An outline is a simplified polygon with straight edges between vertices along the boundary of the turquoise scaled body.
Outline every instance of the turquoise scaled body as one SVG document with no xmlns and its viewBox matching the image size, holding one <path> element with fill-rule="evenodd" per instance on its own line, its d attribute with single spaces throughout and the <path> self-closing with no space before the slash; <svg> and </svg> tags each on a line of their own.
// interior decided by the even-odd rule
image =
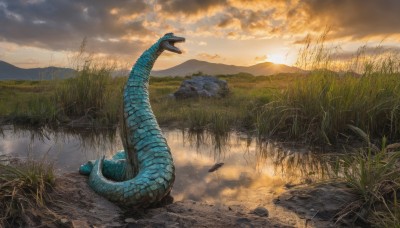
<svg viewBox="0 0 400 228">
<path fill-rule="evenodd" d="M 94 161 L 90 161 L 80 167 L 79 172 L 84 175 L 89 175 L 89 185 L 94 191 L 108 199 L 122 206 L 135 208 L 140 207 L 147 207 L 158 202 L 163 198 L 171 191 L 175 178 L 175 168 L 170 150 L 152 111 L 149 100 L 148 87 L 150 72 L 156 60 L 161 53 L 169 47 L 175 52 L 173 42 L 180 42 L 184 39 L 169 33 L 160 39 L 146 51 L 142 54 L 135 64 L 130 74 L 123 93 L 124 126 L 126 133 L 126 139 L 124 145 L 124 151 L 119 151 L 110 159 L 105 160 L 104 158 Z M 132 167 L 136 167 L 133 171 L 133 176 L 129 178 L 126 174 Z"/>
</svg>

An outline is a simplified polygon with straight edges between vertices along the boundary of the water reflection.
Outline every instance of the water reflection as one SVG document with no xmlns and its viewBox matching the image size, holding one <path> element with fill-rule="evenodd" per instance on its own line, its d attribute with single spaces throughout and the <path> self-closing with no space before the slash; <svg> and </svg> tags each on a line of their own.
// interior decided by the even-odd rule
<svg viewBox="0 0 400 228">
<path fill-rule="evenodd" d="M 248 135 L 232 132 L 225 138 L 218 142 L 221 138 L 217 138 L 213 135 L 206 132 L 196 133 L 173 129 L 162 129 L 172 151 L 176 169 L 176 179 L 172 194 L 176 200 L 191 199 L 213 202 L 228 201 L 258 201 L 249 197 L 262 197 L 266 193 L 278 193 L 283 191 L 285 185 L 306 182 L 325 177 L 330 171 L 329 165 L 321 155 L 317 156 L 312 152 L 297 145 L 289 146 L 272 142 L 258 142 Z M 46 129 L 38 131 L 18 129 L 8 126 L 2 126 L 3 134 L 0 138 L 0 161 L 2 156 L 7 155 L 40 159 L 46 158 L 54 162 L 61 171 L 76 172 L 79 166 L 87 160 L 96 159 L 103 155 L 110 156 L 122 147 L 120 139 L 116 136 L 115 131 L 84 131 L 74 132 L 63 130 L 54 131 Z M 208 169 L 218 162 L 223 162 L 224 166 L 209 174 Z"/>
<path fill-rule="evenodd" d="M 109 131 L 104 130 L 100 131 L 87 130 L 73 131 L 66 129 L 59 129 L 56 131 L 44 128 L 34 129 L 23 129 L 10 126 L 2 126 L 3 135 L 0 138 L 0 155 L 10 155 L 24 159 L 29 158 L 37 160 L 52 161 L 60 171 L 76 171 L 80 164 L 88 160 L 95 159 L 102 155 L 110 156 L 118 148 L 122 147 L 115 136 L 115 130 Z"/>
</svg>

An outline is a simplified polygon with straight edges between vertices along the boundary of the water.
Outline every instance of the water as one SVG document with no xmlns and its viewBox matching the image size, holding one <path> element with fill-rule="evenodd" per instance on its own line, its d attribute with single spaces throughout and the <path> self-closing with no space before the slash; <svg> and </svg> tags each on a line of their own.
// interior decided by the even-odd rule
<svg viewBox="0 0 400 228">
<path fill-rule="evenodd" d="M 172 194 L 176 200 L 190 199 L 211 202 L 241 202 L 250 200 L 254 202 L 268 194 L 279 194 L 289 185 L 308 182 L 325 177 L 330 168 L 324 160 L 310 151 L 295 145 L 287 146 L 270 142 L 260 144 L 250 137 L 232 132 L 228 137 L 216 143 L 216 138 L 211 134 L 189 134 L 181 130 L 162 129 L 172 152 L 176 168 L 176 179 Z M 89 160 L 96 159 L 103 155 L 110 156 L 116 151 L 122 149 L 122 143 L 114 131 L 83 131 L 75 132 L 43 130 L 39 131 L 19 130 L 9 126 L 3 126 L 0 135 L 0 160 L 5 156 L 14 157 L 40 159 L 53 162 L 58 172 L 77 172 L 79 166 Z M 223 166 L 215 172 L 207 172 L 217 162 L 224 162 Z"/>
</svg>

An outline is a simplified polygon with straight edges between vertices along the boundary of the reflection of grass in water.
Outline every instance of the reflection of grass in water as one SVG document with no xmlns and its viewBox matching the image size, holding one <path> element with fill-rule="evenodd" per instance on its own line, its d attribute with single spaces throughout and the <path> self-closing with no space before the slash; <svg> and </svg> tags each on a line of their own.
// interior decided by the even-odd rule
<svg viewBox="0 0 400 228">
<path fill-rule="evenodd" d="M 83 152 L 95 149 L 95 151 L 99 153 L 98 156 L 104 155 L 103 151 L 114 153 L 121 148 L 114 148 L 117 140 L 117 134 L 115 129 L 104 128 L 100 129 L 90 129 L 58 128 L 53 128 L 43 127 L 35 128 L 33 127 L 29 128 L 18 126 L 13 126 L 13 134 L 17 136 L 20 134 L 28 134 L 30 139 L 30 146 L 33 146 L 35 141 L 44 142 L 48 143 L 48 141 L 57 145 L 63 146 L 64 143 L 68 143 L 71 139 L 78 140 L 80 148 Z M 28 157 L 33 154 L 31 150 L 28 150 Z M 45 157 L 49 154 L 45 153 L 44 155 Z M 49 152 L 51 148 L 49 148 Z"/>
<path fill-rule="evenodd" d="M 305 145 L 298 145 L 295 147 L 285 147 L 283 144 L 271 142 L 261 142 L 257 141 L 256 150 L 258 162 L 260 166 L 262 166 L 271 162 L 274 168 L 274 172 L 279 175 L 281 175 L 291 183 L 293 184 L 304 183 L 325 180 L 331 177 L 333 173 L 332 165 L 329 161 L 331 155 L 322 156 L 309 150 L 305 151 Z"/>
<path fill-rule="evenodd" d="M 53 188 L 55 179 L 52 166 L 42 162 L 27 161 L 13 166 L 0 164 L 0 226 L 25 226 L 27 222 L 39 214 L 42 214 L 50 220 L 54 217 L 54 213 L 47 208 L 46 206 L 51 200 L 48 193 Z"/>
<path fill-rule="evenodd" d="M 344 156 L 338 160 L 338 170 L 341 174 L 339 177 L 344 180 L 358 197 L 357 199 L 347 205 L 339 214 L 339 219 L 347 217 L 351 217 L 354 222 L 358 220 L 365 222 L 371 223 L 379 227 L 400 227 L 400 206 L 398 203 L 398 196 L 400 189 L 400 152 L 397 144 L 394 144 L 386 146 L 386 138 L 383 138 L 381 150 L 379 149 L 369 141 L 369 137 L 358 128 L 352 127 L 355 131 L 363 137 L 367 144 L 367 148 L 359 149 L 353 154 Z"/>
<path fill-rule="evenodd" d="M 290 151 L 295 147 L 285 147 L 282 143 L 265 142 L 261 142 L 250 136 L 244 139 L 240 138 L 235 139 L 240 141 L 245 140 L 245 144 L 244 153 L 248 153 L 255 142 L 255 151 L 256 164 L 258 168 L 262 168 L 267 164 L 271 164 L 273 167 L 276 174 L 282 176 L 293 184 L 308 182 L 308 180 L 313 181 L 318 181 L 325 180 L 331 177 L 334 172 L 329 155 L 322 156 L 310 151 L 299 151 L 306 146 L 304 145 L 297 145 L 295 151 Z M 215 135 L 211 132 L 207 131 L 198 131 L 196 132 L 188 130 L 187 137 L 184 137 L 184 140 L 188 140 L 191 145 L 194 145 L 197 151 L 201 151 L 201 147 L 212 147 L 211 154 L 216 160 L 229 153 L 229 148 L 232 148 L 233 142 L 235 140 L 231 134 L 224 135 L 224 138 Z M 215 141 L 220 140 L 219 143 Z"/>
<path fill-rule="evenodd" d="M 230 147 L 229 143 L 230 137 L 229 139 L 229 134 L 226 134 L 222 136 L 221 135 L 217 135 L 209 131 L 204 130 L 198 131 L 188 130 L 188 132 L 187 137 L 184 136 L 183 140 L 188 140 L 189 143 L 195 147 L 197 152 L 199 152 L 203 146 L 211 146 L 209 147 L 213 149 L 209 151 L 212 156 L 213 154 L 213 156 L 215 160 L 219 160 L 223 155 L 224 157 L 224 152 Z"/>
</svg>

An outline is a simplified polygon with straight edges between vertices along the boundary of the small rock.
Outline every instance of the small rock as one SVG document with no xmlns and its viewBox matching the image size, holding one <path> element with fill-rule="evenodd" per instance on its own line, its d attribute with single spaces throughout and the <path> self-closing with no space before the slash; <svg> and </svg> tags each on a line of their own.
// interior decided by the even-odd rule
<svg viewBox="0 0 400 228">
<path fill-rule="evenodd" d="M 64 218 L 63 218 L 59 221 L 63 224 L 65 224 L 69 222 L 68 219 Z"/>
<path fill-rule="evenodd" d="M 208 171 L 209 172 L 213 172 L 217 170 L 225 164 L 223 163 L 217 163 L 213 165 Z"/>
<path fill-rule="evenodd" d="M 72 227 L 75 228 L 90 228 L 89 224 L 85 221 L 77 220 L 73 220 L 72 223 Z"/>
<path fill-rule="evenodd" d="M 132 218 L 126 218 L 124 221 L 127 223 L 136 223 L 136 220 Z"/>
<path fill-rule="evenodd" d="M 307 199 L 311 198 L 311 196 L 306 194 L 300 194 L 296 196 L 300 199 L 304 199 L 302 200 Z"/>
<path fill-rule="evenodd" d="M 289 189 L 294 187 L 295 186 L 297 185 L 291 183 L 291 182 L 288 183 L 287 183 L 283 186 L 287 189 Z"/>
<path fill-rule="evenodd" d="M 251 224 L 251 220 L 247 218 L 238 218 L 236 221 L 237 228 L 238 227 L 242 228 L 246 228 L 255 227 Z"/>
<path fill-rule="evenodd" d="M 269 215 L 269 213 L 267 209 L 263 207 L 258 207 L 256 208 L 252 211 L 250 212 L 253 214 L 255 214 L 261 217 L 268 217 Z"/>
</svg>

